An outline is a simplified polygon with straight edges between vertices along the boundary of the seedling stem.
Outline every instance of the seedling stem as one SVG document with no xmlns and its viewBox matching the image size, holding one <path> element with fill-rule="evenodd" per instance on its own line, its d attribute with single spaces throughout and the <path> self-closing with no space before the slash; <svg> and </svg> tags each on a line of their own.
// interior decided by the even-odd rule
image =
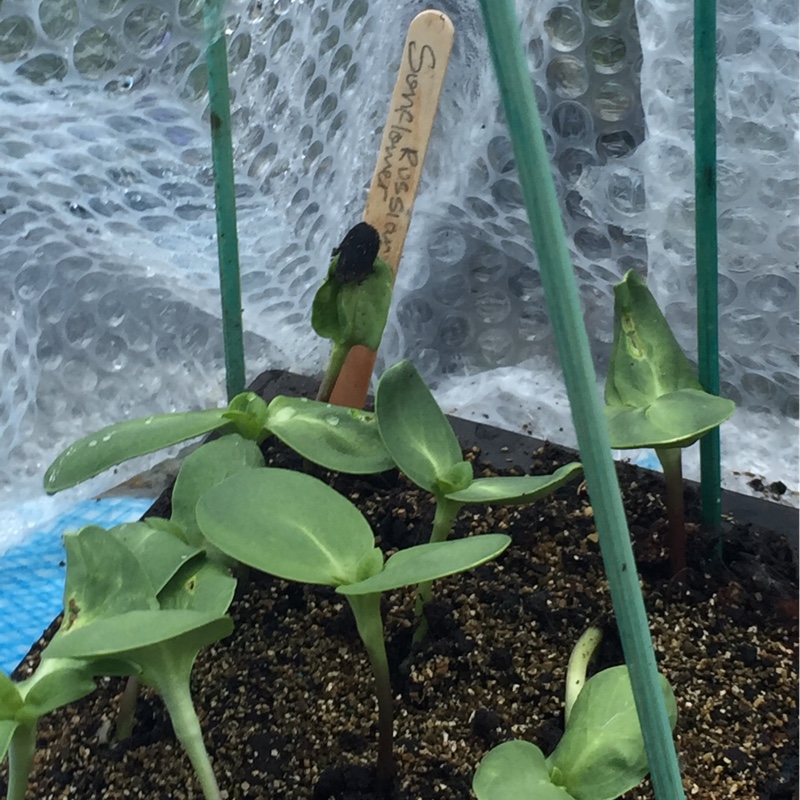
<svg viewBox="0 0 800 800">
<path fill-rule="evenodd" d="M 118 710 L 115 737 L 116 741 L 124 741 L 132 735 L 135 722 L 135 713 L 139 687 L 139 681 L 137 676 L 132 675 L 127 678 L 125 687 L 121 696 Z"/>
<path fill-rule="evenodd" d="M 316 400 L 323 402 L 328 402 L 351 347 L 344 344 L 334 343 L 332 347 L 328 366 L 322 382 L 317 393 Z"/>
<path fill-rule="evenodd" d="M 24 800 L 28 784 L 28 778 L 32 767 L 35 750 L 37 721 L 22 723 L 15 729 L 8 751 L 9 767 L 9 781 L 7 795 L 7 800 Z"/>
<path fill-rule="evenodd" d="M 380 593 L 361 595 L 348 595 L 347 599 L 353 611 L 359 633 L 364 643 L 376 682 L 376 694 L 378 702 L 378 746 L 376 779 L 379 791 L 388 796 L 391 789 L 395 771 L 393 752 L 393 699 L 388 662 L 384 641 L 382 620 L 380 610 Z"/>
<path fill-rule="evenodd" d="M 436 498 L 435 512 L 432 532 L 429 541 L 432 543 L 446 541 L 452 530 L 454 521 L 462 505 L 460 503 L 441 496 Z M 424 616 L 424 607 L 432 598 L 432 581 L 419 584 L 415 606 L 416 627 L 412 641 L 413 646 L 419 645 L 427 635 L 428 629 L 427 621 Z"/>
<path fill-rule="evenodd" d="M 662 465 L 665 479 L 665 500 L 668 524 L 668 534 L 671 574 L 678 577 L 686 568 L 686 537 L 682 469 L 682 452 L 680 446 L 671 448 L 656 448 L 655 451 Z"/>
<path fill-rule="evenodd" d="M 204 796 L 208 800 L 221 800 L 220 792 L 203 739 L 202 731 L 193 704 L 190 691 L 190 678 L 194 658 L 187 658 L 182 654 L 178 656 L 164 652 L 165 647 L 160 654 L 152 656 L 151 664 L 161 663 L 150 674 L 150 683 L 162 698 L 170 716 L 175 734 L 187 753 L 194 768 Z"/>
</svg>

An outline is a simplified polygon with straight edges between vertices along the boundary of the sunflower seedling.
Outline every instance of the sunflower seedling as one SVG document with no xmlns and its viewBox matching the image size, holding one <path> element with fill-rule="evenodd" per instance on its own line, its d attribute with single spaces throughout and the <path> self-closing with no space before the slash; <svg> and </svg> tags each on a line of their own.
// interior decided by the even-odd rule
<svg viewBox="0 0 800 800">
<path fill-rule="evenodd" d="M 614 800 L 639 784 L 650 771 L 627 668 L 623 665 L 603 670 L 585 682 L 586 666 L 600 638 L 599 630 L 591 629 L 581 637 L 571 658 L 567 676 L 567 697 L 565 707 L 565 732 L 552 754 L 547 758 L 535 744 L 520 740 L 508 741 L 492 749 L 479 764 L 473 779 L 473 790 L 478 800 Z M 660 675 L 661 686 L 672 729 L 677 719 L 677 706 L 670 684 Z M 577 700 L 572 698 L 577 688 Z"/>
<path fill-rule="evenodd" d="M 246 392 L 234 398 L 227 408 L 158 415 L 117 423 L 80 439 L 64 450 L 47 470 L 44 480 L 45 491 L 53 494 L 76 485 L 130 459 L 148 454 L 214 431 L 227 435 L 237 434 L 260 445 L 272 433 L 305 458 L 331 470 L 353 474 L 370 474 L 391 469 L 395 465 L 385 448 L 372 413 L 294 397 L 275 397 L 268 405 L 254 393 Z"/>
<path fill-rule="evenodd" d="M 378 707 L 378 728 L 377 783 L 381 792 L 389 794 L 394 773 L 392 692 L 380 610 L 380 593 L 455 574 L 483 564 L 501 553 L 511 541 L 503 534 L 488 534 L 450 542 L 430 543 L 402 550 L 386 560 L 375 544 L 373 533 L 366 519 L 354 505 L 316 478 L 288 470 L 267 468 L 244 471 L 208 490 L 197 503 L 197 520 L 204 537 L 233 559 L 283 579 L 334 587 L 350 604 L 374 674 Z"/>
<path fill-rule="evenodd" d="M 697 377 L 695 367 L 684 354 L 643 278 L 631 269 L 615 287 L 614 338 L 605 391 L 605 413 L 612 449 L 654 448 L 663 468 L 666 489 L 665 500 L 668 519 L 671 575 L 676 576 L 686 569 L 686 548 L 681 449 L 689 446 L 730 417 L 736 408 L 733 401 L 704 392 Z"/>
<path fill-rule="evenodd" d="M 406 360 L 392 366 L 381 377 L 378 384 L 375 403 L 380 433 L 387 451 L 398 467 L 413 483 L 435 496 L 435 513 L 430 543 L 447 540 L 461 506 L 470 503 L 504 505 L 518 505 L 531 503 L 551 493 L 578 475 L 582 469 L 579 463 L 566 464 L 551 475 L 483 478 L 475 479 L 471 463 L 465 460 L 453 429 L 413 364 Z M 418 616 L 422 614 L 422 606 L 432 597 L 431 584 L 427 582 L 419 586 Z M 419 641 L 425 634 L 425 622 L 421 619 L 414 641 Z"/>
<path fill-rule="evenodd" d="M 75 659 L 88 663 L 111 659 L 128 662 L 143 684 L 153 687 L 163 699 L 176 735 L 190 758 L 206 800 L 222 800 L 219 789 L 203 740 L 202 733 L 191 699 L 189 684 L 193 665 L 200 649 L 230 634 L 233 622 L 226 614 L 237 582 L 220 566 L 203 559 L 200 552 L 160 525 L 157 529 L 146 523 L 131 523 L 106 531 L 91 525 L 65 537 L 67 556 L 64 622 L 43 654 L 43 659 Z"/>
</svg>

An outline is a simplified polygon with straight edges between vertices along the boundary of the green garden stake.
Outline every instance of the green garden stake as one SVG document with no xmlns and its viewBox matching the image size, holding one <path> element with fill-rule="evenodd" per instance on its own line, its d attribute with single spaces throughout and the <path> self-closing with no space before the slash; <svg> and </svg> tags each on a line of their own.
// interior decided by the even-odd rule
<svg viewBox="0 0 800 800">
<path fill-rule="evenodd" d="M 695 243 L 696 253 L 698 377 L 705 391 L 718 396 L 720 390 L 719 363 L 717 185 L 717 159 L 716 136 L 717 132 L 716 83 L 716 0 L 694 0 L 694 70 L 695 190 Z M 704 525 L 718 530 L 721 523 L 721 486 L 720 437 L 718 429 L 713 429 L 700 439 L 701 493 L 701 512 Z"/>
<path fill-rule="evenodd" d="M 230 400 L 245 389 L 245 375 L 238 240 L 237 230 L 235 177 L 233 164 L 226 40 L 222 7 L 225 0 L 204 0 L 204 10 L 212 150 L 216 207 L 217 235 L 227 396 Z"/>
<path fill-rule="evenodd" d="M 552 322 L 586 480 L 597 525 L 603 561 L 640 720 L 657 800 L 682 800 L 684 794 L 677 757 L 662 694 L 648 624 L 601 404 L 596 392 L 596 378 L 558 202 L 527 60 L 521 44 L 514 0 L 480 0 L 490 49 L 514 151 L 522 190 L 538 258 L 547 307 Z"/>
</svg>

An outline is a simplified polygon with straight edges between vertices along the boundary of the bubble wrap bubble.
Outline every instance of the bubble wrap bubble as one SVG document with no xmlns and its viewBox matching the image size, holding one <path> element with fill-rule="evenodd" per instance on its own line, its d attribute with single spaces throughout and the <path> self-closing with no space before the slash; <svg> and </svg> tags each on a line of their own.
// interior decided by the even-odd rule
<svg viewBox="0 0 800 800">
<path fill-rule="evenodd" d="M 5 0 L 0 8 L 0 254 L 0 522 L 7 529 L 29 517 L 18 510 L 39 498 L 42 471 L 58 451 L 83 432 L 126 417 L 223 403 L 224 385 L 201 0 Z M 311 373 L 321 369 L 328 350 L 307 325 L 310 303 L 332 247 L 361 216 L 406 26 L 428 3 L 369 0 L 231 0 L 226 9 L 247 358 L 250 376 L 273 365 Z M 631 267 L 645 274 L 683 343 L 691 352 L 694 321 L 691 122 L 691 19 L 675 0 L 545 0 L 517 5 L 598 373 L 604 375 L 612 336 L 612 285 Z M 517 174 L 476 3 L 444 0 L 437 6 L 452 17 L 457 33 L 378 368 L 409 355 L 455 410 L 470 414 L 485 406 L 497 423 L 566 442 L 572 435 Z M 726 468 L 747 469 L 770 449 L 773 473 L 793 468 L 784 428 L 797 417 L 797 7 L 792 3 L 720 0 L 719 57 L 721 327 L 723 391 L 767 428 L 784 430 L 781 449 L 758 439 L 751 449 L 726 448 Z M 491 386 L 503 386 L 503 402 L 492 405 Z"/>
</svg>

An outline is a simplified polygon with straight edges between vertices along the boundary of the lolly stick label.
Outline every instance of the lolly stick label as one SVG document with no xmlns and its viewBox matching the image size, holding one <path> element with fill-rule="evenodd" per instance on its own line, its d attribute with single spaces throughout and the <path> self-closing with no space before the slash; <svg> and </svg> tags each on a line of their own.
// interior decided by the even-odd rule
<svg viewBox="0 0 800 800">
<path fill-rule="evenodd" d="M 412 20 L 404 46 L 399 73 L 392 97 L 388 119 L 384 130 L 375 171 L 365 209 L 364 219 L 378 230 L 381 241 L 380 255 L 396 272 L 411 218 L 412 207 L 419 183 L 430 134 L 453 41 L 453 27 L 449 19 L 439 11 L 425 11 Z"/>
</svg>

